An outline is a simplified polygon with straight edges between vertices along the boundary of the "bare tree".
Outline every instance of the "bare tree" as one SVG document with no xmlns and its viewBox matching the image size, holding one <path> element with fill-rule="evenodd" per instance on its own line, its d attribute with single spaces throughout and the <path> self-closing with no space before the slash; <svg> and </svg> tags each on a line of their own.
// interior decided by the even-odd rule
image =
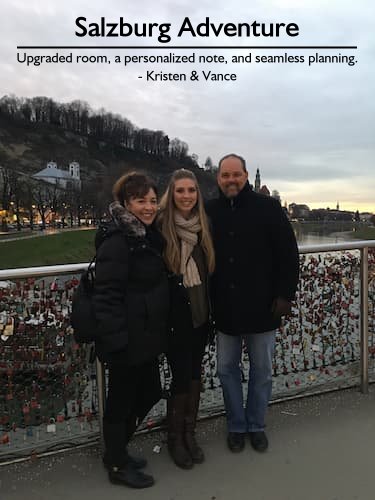
<svg viewBox="0 0 375 500">
<path fill-rule="evenodd" d="M 211 171 L 212 171 L 213 167 L 213 163 L 211 157 L 208 156 L 206 159 L 204 166 L 206 170 Z"/>
<path fill-rule="evenodd" d="M 10 178 L 11 174 L 11 170 L 1 167 L 0 168 L 0 172 L 1 194 L 1 200 L 2 208 L 7 211 L 8 211 L 10 207 L 11 197 L 12 195 Z"/>
<path fill-rule="evenodd" d="M 38 211 L 41 218 L 42 226 L 41 224 L 41 229 L 46 229 L 46 215 L 49 209 L 46 201 L 47 197 L 46 192 L 47 187 L 45 182 L 38 182 L 38 183 L 34 192 L 35 200 L 36 207 Z"/>
<path fill-rule="evenodd" d="M 184 142 L 177 138 L 175 138 L 170 141 L 170 156 L 173 158 L 181 160 L 184 159 L 187 155 L 188 151 L 188 147 L 187 143 Z"/>
</svg>

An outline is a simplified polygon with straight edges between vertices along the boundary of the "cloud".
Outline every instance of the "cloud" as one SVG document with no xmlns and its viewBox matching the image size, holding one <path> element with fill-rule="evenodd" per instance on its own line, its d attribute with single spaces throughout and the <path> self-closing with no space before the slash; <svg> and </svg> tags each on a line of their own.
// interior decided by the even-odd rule
<svg viewBox="0 0 375 500">
<path fill-rule="evenodd" d="M 375 38 L 373 27 L 375 8 L 371 0 L 348 1 L 326 0 L 256 0 L 250 3 L 243 0 L 209 2 L 205 0 L 193 5 L 186 0 L 160 0 L 156 3 L 146 0 L 125 4 L 119 0 L 97 1 L 69 0 L 59 3 L 48 0 L 15 0 L 2 5 L 0 57 L 0 95 L 13 93 L 19 96 L 46 95 L 60 101 L 83 99 L 94 108 L 104 107 L 109 111 L 123 115 L 138 126 L 164 130 L 171 137 L 177 136 L 189 143 L 190 151 L 198 154 L 202 164 L 208 155 L 215 161 L 231 150 L 247 157 L 249 169 L 260 168 L 264 179 L 274 185 L 290 200 L 304 196 L 307 204 L 321 195 L 323 200 L 338 199 L 338 194 L 347 193 L 348 202 L 361 200 L 375 211 L 374 192 L 374 163 L 375 151 L 374 130 L 375 102 L 372 95 L 375 84 Z M 220 54 L 227 58 L 228 64 L 222 66 L 196 63 L 193 67 L 177 65 L 116 65 L 112 60 L 110 65 L 66 65 L 27 67 L 16 62 L 16 44 L 80 44 L 117 45 L 135 43 L 142 45 L 156 43 L 156 39 L 78 39 L 75 35 L 75 18 L 83 15 L 91 22 L 98 22 L 103 15 L 110 21 L 117 21 L 121 15 L 127 22 L 168 22 L 172 24 L 173 44 L 240 45 L 279 44 L 358 45 L 358 51 L 237 50 L 206 51 L 195 54 Z M 241 38 L 176 38 L 177 29 L 187 15 L 195 26 L 208 16 L 211 22 L 293 22 L 299 24 L 300 36 L 292 39 L 282 35 L 279 39 Z M 149 69 L 176 72 L 205 69 L 237 73 L 237 82 L 151 82 L 137 78 Z M 255 55 L 313 55 L 354 55 L 359 62 L 354 66 L 339 62 L 315 64 L 255 63 Z M 194 51 L 167 50 L 161 51 L 133 51 L 134 55 L 178 53 L 190 54 Z M 251 64 L 231 64 L 232 55 L 246 55 L 252 54 Z M 124 51 L 81 51 L 86 54 L 124 55 Z M 318 185 L 324 185 L 324 190 L 314 189 Z"/>
</svg>

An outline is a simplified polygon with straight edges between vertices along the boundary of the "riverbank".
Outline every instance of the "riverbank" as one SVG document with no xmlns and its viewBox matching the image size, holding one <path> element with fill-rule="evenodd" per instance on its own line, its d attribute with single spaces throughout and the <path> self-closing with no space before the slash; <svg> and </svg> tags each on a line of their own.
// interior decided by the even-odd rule
<svg viewBox="0 0 375 500">
<path fill-rule="evenodd" d="M 341 232 L 334 232 L 329 235 L 330 238 L 339 238 L 341 241 L 346 240 L 375 240 L 375 228 L 369 227 L 363 227 L 356 230 Z"/>
<path fill-rule="evenodd" d="M 31 235 L 21 235 L 13 234 L 13 241 L 0 241 L 1 256 L 0 263 L 0 269 L 9 269 L 23 267 L 29 267 L 84 262 L 90 261 L 95 252 L 94 245 L 95 229 L 86 229 L 80 230 L 68 230 L 60 231 L 56 234 L 38 233 Z M 327 243 L 336 243 L 348 240 L 375 240 L 375 227 L 361 226 L 354 230 L 346 231 L 340 231 L 323 234 L 308 232 L 306 234 L 298 233 L 297 238 L 300 245 Z"/>
<path fill-rule="evenodd" d="M 347 233 L 350 238 L 361 240 L 375 240 L 375 227 L 367 226 L 365 227 L 361 227 L 352 231 Z"/>
<path fill-rule="evenodd" d="M 94 245 L 95 229 L 90 230 L 89 229 L 72 231 L 56 234 L 45 235 L 41 237 L 22 238 L 18 240 L 9 241 L 5 241 L 0 244 L 1 257 L 0 262 L 0 269 L 10 269 L 24 267 L 28 267 L 52 265 L 85 262 L 90 261 L 95 253 Z"/>
</svg>

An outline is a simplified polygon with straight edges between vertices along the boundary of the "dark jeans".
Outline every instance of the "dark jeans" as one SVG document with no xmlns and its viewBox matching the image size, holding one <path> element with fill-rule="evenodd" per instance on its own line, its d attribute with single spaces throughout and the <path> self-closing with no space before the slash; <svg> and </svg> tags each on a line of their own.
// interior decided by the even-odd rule
<svg viewBox="0 0 375 500">
<path fill-rule="evenodd" d="M 187 394 L 190 390 L 190 385 L 192 380 L 200 380 L 201 378 L 203 356 L 204 356 L 208 333 L 208 325 L 206 324 L 198 328 L 192 329 L 188 342 L 185 337 L 182 342 L 179 340 L 178 333 L 172 333 L 170 338 L 167 356 L 172 372 L 172 377 L 171 394 Z"/>
<path fill-rule="evenodd" d="M 261 333 L 235 336 L 227 335 L 221 332 L 217 333 L 217 370 L 223 391 L 226 413 L 228 431 L 240 433 L 264 431 L 265 425 L 265 417 L 272 390 L 272 364 L 275 341 L 275 331 Z M 240 364 L 243 339 L 246 344 L 250 362 L 246 404 L 245 410 L 243 404 L 243 386 L 241 376 Z"/>
</svg>

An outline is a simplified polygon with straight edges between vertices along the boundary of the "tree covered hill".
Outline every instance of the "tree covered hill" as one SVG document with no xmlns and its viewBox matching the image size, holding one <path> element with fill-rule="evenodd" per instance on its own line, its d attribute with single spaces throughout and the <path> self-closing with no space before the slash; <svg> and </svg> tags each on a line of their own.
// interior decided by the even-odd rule
<svg viewBox="0 0 375 500">
<path fill-rule="evenodd" d="M 188 145 L 177 138 L 170 139 L 164 132 L 138 128 L 127 119 L 101 109 L 95 113 L 86 102 L 76 101 L 68 103 L 58 103 L 47 97 L 21 98 L 13 96 L 4 96 L 0 100 L 0 185 L 2 196 L 0 203 L 5 210 L 13 196 L 12 185 L 19 176 L 24 179 L 45 168 L 48 161 L 54 160 L 59 168 L 66 169 L 71 161 L 78 161 L 80 165 L 82 184 L 81 203 L 94 203 L 105 206 L 111 197 L 111 188 L 115 179 L 128 170 L 141 170 L 152 176 L 163 191 L 171 174 L 175 169 L 184 167 L 193 170 L 197 176 L 205 196 L 210 197 L 216 193 L 215 180 L 212 174 L 199 168 L 195 157 L 188 154 Z"/>
</svg>

